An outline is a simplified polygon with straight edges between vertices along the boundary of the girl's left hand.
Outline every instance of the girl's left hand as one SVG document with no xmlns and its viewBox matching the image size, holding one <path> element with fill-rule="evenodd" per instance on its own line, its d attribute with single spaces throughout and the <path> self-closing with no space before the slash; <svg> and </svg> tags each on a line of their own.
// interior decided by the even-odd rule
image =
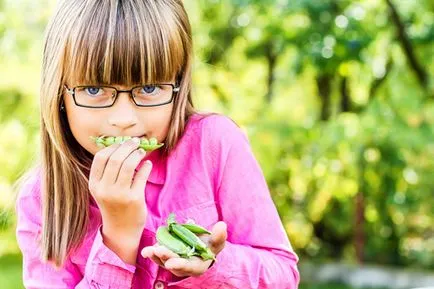
<svg viewBox="0 0 434 289">
<path fill-rule="evenodd" d="M 199 276 L 209 269 L 212 262 L 212 260 L 203 261 L 200 257 L 194 256 L 188 259 L 182 258 L 180 256 L 161 245 L 156 244 L 153 246 L 149 246 L 142 249 L 141 253 L 144 258 L 150 258 L 157 264 L 168 270 L 178 277 Z M 207 243 L 212 252 L 217 256 L 224 248 L 227 237 L 227 225 L 223 222 L 219 222 L 214 225 L 210 236 L 199 236 L 206 243 Z"/>
</svg>

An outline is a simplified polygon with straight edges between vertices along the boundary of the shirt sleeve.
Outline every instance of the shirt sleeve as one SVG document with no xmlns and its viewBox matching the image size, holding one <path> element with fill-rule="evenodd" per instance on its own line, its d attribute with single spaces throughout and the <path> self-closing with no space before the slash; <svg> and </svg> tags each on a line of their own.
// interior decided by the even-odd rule
<svg viewBox="0 0 434 289">
<path fill-rule="evenodd" d="M 86 264 L 84 277 L 77 265 L 72 262 L 70 258 L 66 260 L 62 268 L 58 269 L 54 267 L 51 263 L 43 262 L 40 256 L 41 250 L 39 244 L 41 236 L 41 205 L 39 189 L 39 181 L 33 181 L 33 183 L 27 183 L 23 185 L 16 203 L 17 221 L 16 237 L 23 256 L 23 282 L 26 289 L 44 289 L 77 288 L 81 289 L 90 288 L 130 288 L 135 270 L 135 266 L 124 263 L 117 255 L 104 245 L 100 231 L 97 232 L 91 246 L 89 257 Z"/>
<path fill-rule="evenodd" d="M 225 133 L 224 142 L 229 144 L 220 146 L 219 160 L 214 158 L 213 163 L 221 163 L 220 168 L 216 175 L 217 180 L 216 199 L 221 219 L 228 224 L 228 238 L 225 248 L 218 254 L 217 259 L 213 266 L 200 276 L 187 278 L 171 284 L 186 288 L 267 288 L 294 289 L 298 288 L 299 274 L 297 267 L 298 259 L 291 246 L 271 197 L 261 169 L 252 152 L 247 137 L 233 123 L 223 125 Z"/>
</svg>

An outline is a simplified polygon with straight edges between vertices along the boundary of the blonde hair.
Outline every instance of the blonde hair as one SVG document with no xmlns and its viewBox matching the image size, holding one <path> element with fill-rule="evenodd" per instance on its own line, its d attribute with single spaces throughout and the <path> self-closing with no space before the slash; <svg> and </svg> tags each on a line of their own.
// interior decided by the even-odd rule
<svg viewBox="0 0 434 289">
<path fill-rule="evenodd" d="M 153 83 L 176 79 L 181 89 L 175 97 L 169 133 L 165 141 L 165 157 L 173 149 L 183 133 L 187 120 L 194 112 L 191 96 L 191 80 L 192 42 L 190 24 L 181 0 L 110 0 L 105 1 L 83 0 L 63 0 L 58 5 L 54 15 L 47 28 L 44 51 L 40 92 L 41 120 L 41 156 L 43 219 L 41 246 L 42 259 L 51 261 L 57 266 L 61 266 L 71 251 L 78 248 L 87 231 L 89 216 L 89 204 L 88 175 L 93 156 L 78 144 L 71 132 L 65 114 L 58 110 L 62 102 L 63 86 L 67 80 L 78 83 L 118 84 L 131 85 L 137 83 Z"/>
</svg>

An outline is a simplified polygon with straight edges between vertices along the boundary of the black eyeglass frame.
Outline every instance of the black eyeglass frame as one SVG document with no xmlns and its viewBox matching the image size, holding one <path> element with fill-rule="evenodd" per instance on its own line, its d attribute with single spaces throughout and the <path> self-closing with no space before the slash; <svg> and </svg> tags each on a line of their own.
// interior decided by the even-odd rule
<svg viewBox="0 0 434 289">
<path fill-rule="evenodd" d="M 77 86 L 72 88 L 68 88 L 64 83 L 64 87 L 69 95 L 70 94 L 73 98 L 75 105 L 82 107 L 99 109 L 100 108 L 105 108 L 112 107 L 115 103 L 120 92 L 128 92 L 131 97 L 135 105 L 141 107 L 155 107 L 169 104 L 173 101 L 174 97 L 180 90 L 180 86 L 175 85 L 171 83 L 161 83 L 157 84 L 145 84 L 132 87 L 130 90 L 119 90 L 115 87 L 103 85 L 99 86 L 97 85 L 93 86 L 87 85 L 81 86 Z M 93 87 L 97 88 L 102 87 L 110 88 L 114 89 L 116 93 L 114 97 L 113 103 L 111 105 L 99 106 L 92 106 L 84 105 L 77 103 L 75 96 L 75 90 L 78 88 L 87 88 L 89 87 Z M 137 88 L 147 86 L 158 86 L 161 85 L 168 85 L 172 87 L 172 94 L 170 100 L 160 104 L 146 105 L 137 104 L 133 95 L 132 91 Z"/>
</svg>

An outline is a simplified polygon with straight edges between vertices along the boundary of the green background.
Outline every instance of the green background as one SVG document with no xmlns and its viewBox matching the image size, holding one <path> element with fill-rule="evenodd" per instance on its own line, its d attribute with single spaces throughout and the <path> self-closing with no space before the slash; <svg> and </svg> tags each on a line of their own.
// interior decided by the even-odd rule
<svg viewBox="0 0 434 289">
<path fill-rule="evenodd" d="M 235 0 L 184 1 L 191 20 L 194 36 L 194 103 L 201 110 L 221 112 L 233 118 L 248 135 L 255 154 L 265 174 L 271 193 L 291 242 L 302 261 L 319 262 L 337 261 L 432 270 L 434 266 L 433 192 L 434 188 L 434 85 L 433 76 L 434 2 L 426 0 L 364 0 L 360 1 L 302 0 L 265 0 L 257 1 Z M 44 28 L 53 10 L 55 1 L 22 1 L 0 0 L 0 216 L 0 284 L 20 284 L 20 255 L 15 239 L 14 192 L 13 183 L 38 157 L 39 100 L 38 96 Z"/>
</svg>

